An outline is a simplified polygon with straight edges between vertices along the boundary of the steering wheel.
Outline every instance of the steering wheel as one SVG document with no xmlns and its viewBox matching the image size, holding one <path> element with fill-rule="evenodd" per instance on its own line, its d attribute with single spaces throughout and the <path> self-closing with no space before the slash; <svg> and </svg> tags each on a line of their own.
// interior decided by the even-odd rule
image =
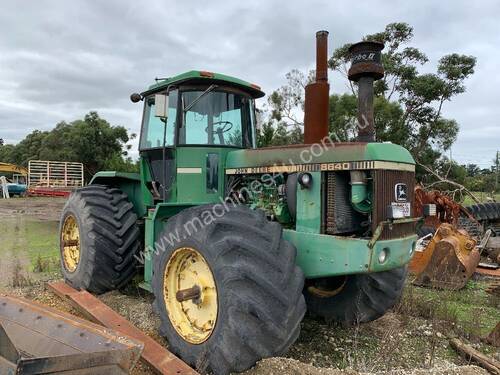
<svg viewBox="0 0 500 375">
<path fill-rule="evenodd" d="M 219 132 L 223 133 L 227 132 L 232 129 L 233 125 L 233 123 L 229 121 L 220 121 L 212 123 L 214 124 L 212 125 L 215 126 L 219 124 L 219 128 L 214 132 L 219 133 Z"/>
</svg>

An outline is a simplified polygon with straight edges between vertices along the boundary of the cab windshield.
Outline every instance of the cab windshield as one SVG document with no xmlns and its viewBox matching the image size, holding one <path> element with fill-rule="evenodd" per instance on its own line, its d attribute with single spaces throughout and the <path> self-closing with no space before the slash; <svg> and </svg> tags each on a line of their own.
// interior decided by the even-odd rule
<svg viewBox="0 0 500 375">
<path fill-rule="evenodd" d="M 239 147 L 253 147 L 254 138 L 253 133 L 254 114 L 252 99 L 244 94 L 234 91 L 224 91 L 217 89 L 210 90 L 204 89 L 184 90 L 181 95 L 182 121 L 178 135 L 178 145 L 215 145 Z"/>
<path fill-rule="evenodd" d="M 157 117 L 155 117 L 155 104 L 154 95 L 146 98 L 143 119 L 140 143 L 140 149 L 162 148 L 165 141 L 165 146 L 174 146 L 174 141 L 176 118 L 177 96 L 177 90 L 174 90 L 169 93 L 169 100 L 168 117 L 166 123 L 166 130 L 164 120 Z"/>
</svg>

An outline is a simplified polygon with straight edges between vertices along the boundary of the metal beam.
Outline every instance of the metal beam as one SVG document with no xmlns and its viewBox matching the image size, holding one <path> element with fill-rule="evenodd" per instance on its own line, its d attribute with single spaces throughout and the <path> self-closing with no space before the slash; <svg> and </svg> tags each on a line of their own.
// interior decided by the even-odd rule
<svg viewBox="0 0 500 375">
<path fill-rule="evenodd" d="M 154 340 L 145 334 L 124 318 L 91 294 L 84 290 L 78 291 L 63 282 L 54 282 L 48 284 L 50 290 L 60 297 L 67 301 L 79 311 L 90 319 L 107 327 L 113 329 L 139 341 L 144 343 L 144 348 L 141 358 L 141 360 L 152 368 L 157 374 L 174 375 L 200 375 L 184 362 Z"/>
</svg>

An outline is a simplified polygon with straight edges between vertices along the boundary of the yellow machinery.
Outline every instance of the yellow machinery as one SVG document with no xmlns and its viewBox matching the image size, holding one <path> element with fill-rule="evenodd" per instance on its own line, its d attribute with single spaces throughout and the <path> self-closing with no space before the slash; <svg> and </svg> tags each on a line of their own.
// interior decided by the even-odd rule
<svg viewBox="0 0 500 375">
<path fill-rule="evenodd" d="M 430 286 L 436 288 L 457 290 L 463 288 L 474 272 L 480 261 L 480 252 L 476 245 L 476 241 L 469 236 L 464 230 L 456 229 L 453 225 L 446 223 L 442 223 L 438 228 L 436 232 L 430 241 L 421 252 L 417 250 L 409 266 L 412 274 L 417 275 L 413 283 L 417 285 Z"/>
<path fill-rule="evenodd" d="M 26 168 L 12 164 L 8 163 L 0 162 L 0 173 L 4 172 L 5 173 L 14 173 L 24 175 L 28 175 L 28 171 Z"/>
</svg>

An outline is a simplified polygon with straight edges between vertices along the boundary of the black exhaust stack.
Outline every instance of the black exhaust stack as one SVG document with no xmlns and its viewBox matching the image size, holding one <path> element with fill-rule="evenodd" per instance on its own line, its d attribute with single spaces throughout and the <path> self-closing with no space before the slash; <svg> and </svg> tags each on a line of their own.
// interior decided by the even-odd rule
<svg viewBox="0 0 500 375">
<path fill-rule="evenodd" d="M 381 52 L 385 44 L 378 42 L 364 41 L 352 45 L 349 49 L 351 57 L 351 67 L 348 73 L 349 79 L 358 83 L 358 131 L 357 142 L 375 142 L 374 110 L 373 108 L 374 88 L 374 81 L 381 79 L 384 75 L 384 71 L 381 59 Z"/>
</svg>

